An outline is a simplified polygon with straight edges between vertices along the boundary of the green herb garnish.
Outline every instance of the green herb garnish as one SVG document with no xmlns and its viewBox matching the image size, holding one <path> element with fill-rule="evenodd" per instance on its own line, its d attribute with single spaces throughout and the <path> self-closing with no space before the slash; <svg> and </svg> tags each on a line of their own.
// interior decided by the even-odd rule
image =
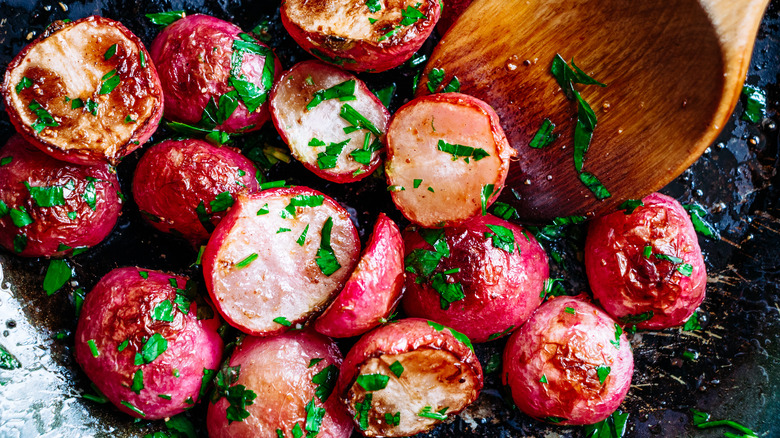
<svg viewBox="0 0 780 438">
<path fill-rule="evenodd" d="M 386 388 L 387 384 L 389 380 L 389 376 L 381 374 L 363 374 L 358 376 L 356 381 L 361 387 L 367 391 L 377 391 Z"/>
<path fill-rule="evenodd" d="M 488 338 L 488 341 L 493 341 L 491 340 L 497 339 L 506 335 L 510 333 L 515 328 L 514 324 L 503 330 L 503 331 L 491 334 Z"/>
<path fill-rule="evenodd" d="M 551 122 L 551 120 L 546 118 L 543 122 L 539 129 L 530 142 L 529 145 L 532 148 L 542 149 L 550 145 L 554 141 L 558 138 L 559 134 L 554 134 L 553 132 L 556 126 L 556 125 Z"/>
<path fill-rule="evenodd" d="M 620 210 L 624 210 L 626 215 L 632 214 L 636 208 L 644 206 L 644 204 L 642 200 L 629 199 L 620 204 L 618 208 Z"/>
<path fill-rule="evenodd" d="M 169 11 L 167 12 L 153 13 L 144 15 L 154 24 L 158 26 L 165 27 L 180 19 L 185 17 L 185 11 Z"/>
<path fill-rule="evenodd" d="M 255 260 L 260 256 L 256 253 L 253 253 L 248 256 L 234 265 L 236 269 L 242 269 L 248 266 Z"/>
<path fill-rule="evenodd" d="M 331 232 L 333 225 L 333 220 L 330 216 L 324 223 L 321 233 L 321 241 L 315 261 L 323 274 L 329 276 L 336 272 L 341 267 L 330 244 Z"/>
<path fill-rule="evenodd" d="M 356 100 L 355 92 L 356 80 L 352 79 L 336 85 L 327 89 L 322 89 L 315 92 L 311 101 L 306 106 L 306 110 L 310 111 L 325 100 L 336 99 L 340 101 L 349 101 Z"/>
<path fill-rule="evenodd" d="M 56 127 L 60 126 L 58 122 L 54 120 L 52 116 L 40 103 L 33 99 L 27 107 L 37 116 L 37 118 L 30 127 L 38 134 L 43 131 L 47 127 Z"/>
<path fill-rule="evenodd" d="M 448 143 L 440 139 L 437 144 L 437 149 L 446 153 L 452 155 L 452 160 L 455 161 L 459 158 L 463 158 L 466 163 L 469 163 L 470 158 L 473 158 L 476 162 L 491 155 L 484 150 L 484 149 Z"/>
<path fill-rule="evenodd" d="M 283 326 L 287 327 L 291 327 L 292 323 L 285 317 L 277 317 L 273 319 L 273 323 L 274 322 Z"/>
<path fill-rule="evenodd" d="M 742 93 L 746 98 L 746 102 L 741 119 L 753 123 L 758 123 L 765 117 L 767 101 L 766 92 L 759 88 L 746 85 L 742 88 Z"/>
<path fill-rule="evenodd" d="M 610 373 L 611 369 L 612 368 L 606 365 L 601 365 L 597 367 L 596 368 L 597 374 L 601 385 L 603 385 L 607 377 Z"/>
<path fill-rule="evenodd" d="M 22 78 L 18 84 L 16 85 L 15 90 L 17 94 L 21 93 L 21 91 L 27 88 L 29 88 L 33 86 L 33 81 L 26 77 L 22 77 Z"/>
<path fill-rule="evenodd" d="M 49 297 L 55 293 L 71 279 L 72 275 L 72 271 L 65 261 L 60 259 L 51 259 L 49 263 L 43 283 L 43 288 Z"/>
<path fill-rule="evenodd" d="M 446 412 L 448 408 L 444 408 L 438 411 L 434 412 L 432 406 L 425 406 L 417 415 L 420 417 L 433 419 L 442 421 L 447 419 Z"/>
<path fill-rule="evenodd" d="M 90 338 L 87 342 L 89 348 L 91 353 L 94 358 L 98 358 L 99 356 L 100 355 L 96 345 L 95 340 L 91 339 Z"/>
<path fill-rule="evenodd" d="M 111 59 L 116 53 L 117 49 L 117 44 L 112 44 L 107 50 L 104 54 L 104 59 L 107 60 Z"/>
<path fill-rule="evenodd" d="M 513 232 L 509 229 L 500 225 L 492 225 L 488 224 L 487 227 L 493 232 L 485 232 L 485 237 L 491 239 L 494 247 L 505 251 L 511 254 L 515 252 L 515 240 Z"/>
<path fill-rule="evenodd" d="M 340 116 L 352 125 L 348 127 L 344 128 L 344 132 L 348 134 L 361 129 L 366 129 L 378 137 L 382 135 L 382 132 L 370 121 L 356 110 L 350 104 L 345 104 L 341 107 Z"/>
<path fill-rule="evenodd" d="M 168 342 L 163 336 L 158 333 L 154 333 L 145 343 L 142 348 L 140 355 L 143 364 L 147 364 L 153 361 L 168 349 Z"/>
<path fill-rule="evenodd" d="M 324 368 L 312 377 L 312 382 L 317 385 L 315 392 L 315 396 L 324 404 L 335 388 L 339 374 L 339 368 L 332 364 Z M 310 362 L 310 367 L 312 366 Z"/>
<path fill-rule="evenodd" d="M 392 363 L 389 367 L 390 371 L 397 377 L 400 378 L 404 370 L 404 368 L 402 364 L 397 360 L 396 361 Z"/>
<path fill-rule="evenodd" d="M 170 300 L 166 299 L 158 304 L 153 310 L 152 315 L 153 319 L 160 321 L 173 322 L 173 317 L 172 313 L 173 309 L 173 305 Z"/>
<path fill-rule="evenodd" d="M 140 394 L 140 391 L 144 389 L 143 376 L 143 369 L 138 369 L 135 373 L 133 377 L 132 385 L 130 389 L 137 394 Z"/>
<path fill-rule="evenodd" d="M 104 75 L 101 79 L 103 81 L 99 90 L 98 93 L 102 95 L 109 94 L 121 83 L 121 78 L 118 74 L 116 70 L 114 69 Z"/>
</svg>

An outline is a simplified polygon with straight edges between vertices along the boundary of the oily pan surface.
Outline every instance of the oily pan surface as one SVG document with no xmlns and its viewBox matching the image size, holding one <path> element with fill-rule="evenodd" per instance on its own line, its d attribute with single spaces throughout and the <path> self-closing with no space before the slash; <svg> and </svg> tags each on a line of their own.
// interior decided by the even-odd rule
<svg viewBox="0 0 780 438">
<path fill-rule="evenodd" d="M 710 412 L 716 418 L 742 422 L 764 436 L 780 435 L 780 423 L 773 421 L 780 413 L 780 267 L 780 207 L 776 168 L 778 157 L 778 108 L 780 104 L 780 0 L 773 1 L 761 27 L 746 83 L 768 89 L 768 118 L 758 125 L 740 120 L 744 99 L 717 141 L 692 167 L 662 191 L 686 203 L 699 202 L 709 213 L 709 217 L 722 239 L 700 238 L 709 273 L 707 296 L 701 308 L 702 330 L 687 333 L 675 328 L 657 332 L 640 332 L 631 338 L 637 364 L 632 387 L 621 409 L 630 413 L 627 437 L 671 436 L 722 437 L 722 431 L 699 431 L 690 427 L 690 407 Z M 0 344 L 14 354 L 24 367 L 11 371 L 0 369 L 0 437 L 61 436 L 139 437 L 165 427 L 160 423 L 138 422 L 108 406 L 101 406 L 80 397 L 91 392 L 89 382 L 72 357 L 75 317 L 72 292 L 81 286 L 88 292 L 100 277 L 115 267 L 138 265 L 202 278 L 200 272 L 190 267 L 197 255 L 186 242 L 155 231 L 144 223 L 131 197 L 132 172 L 143 151 L 134 152 L 117 167 L 123 191 L 128 198 L 118 225 L 106 242 L 68 261 L 77 275 L 60 292 L 48 298 L 41 287 L 47 261 L 22 259 L 0 250 Z M 0 67 L 3 71 L 15 54 L 53 20 L 98 14 L 121 21 L 149 46 L 159 30 L 144 17 L 143 13 L 181 9 L 213 15 L 234 22 L 247 31 L 265 19 L 271 19 L 271 43 L 285 68 L 310 57 L 292 41 L 278 22 L 278 2 L 182 0 L 165 1 L 119 0 L 44 1 L 4 0 L 0 9 Z M 546 426 L 512 410 L 503 400 L 498 370 L 486 373 L 485 387 L 478 401 L 459 416 L 424 436 L 446 438 L 463 437 L 582 436 L 582 428 Z M 327 183 L 304 169 L 299 163 L 278 163 L 267 172 L 269 180 L 282 179 L 323 191 L 347 207 L 365 243 L 378 212 L 384 211 L 402 227 L 408 224 L 392 204 L 383 179 L 372 176 L 350 186 Z M 580 256 L 586 227 L 569 228 L 567 238 L 547 246 L 563 255 L 561 264 L 551 261 L 551 276 L 566 278 L 564 285 L 571 295 L 587 289 Z M 395 110 L 411 96 L 411 79 L 419 68 L 404 67 L 378 75 L 360 75 L 374 91 L 395 82 L 399 87 L 390 109 Z M 258 145 L 269 144 L 284 148 L 270 123 L 236 143 L 247 151 Z M 477 355 L 486 368 L 502 351 L 507 338 L 477 346 Z M 201 404 L 187 414 L 205 437 L 205 407 Z M 14 131 L 4 111 L 0 115 L 0 143 L 4 144 Z M 162 128 L 152 139 L 155 143 L 173 134 Z M 697 361 L 682 359 L 686 350 L 700 353 Z M 420 51 L 431 53 L 433 38 Z M 345 353 L 353 339 L 339 344 Z"/>
</svg>

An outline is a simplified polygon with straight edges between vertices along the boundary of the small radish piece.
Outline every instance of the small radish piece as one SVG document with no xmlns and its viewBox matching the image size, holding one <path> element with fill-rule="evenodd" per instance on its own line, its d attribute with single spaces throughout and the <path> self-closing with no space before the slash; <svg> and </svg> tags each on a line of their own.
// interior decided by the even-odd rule
<svg viewBox="0 0 780 438">
<path fill-rule="evenodd" d="M 116 171 L 107 164 L 81 166 L 57 160 L 35 148 L 19 135 L 14 135 L 0 151 L 0 245 L 18 255 L 29 257 L 50 256 L 63 256 L 98 244 L 111 233 L 121 212 L 122 205 Z"/>
<path fill-rule="evenodd" d="M 334 390 L 342 361 L 342 357 L 337 345 L 331 340 L 311 330 L 302 330 L 271 337 L 260 338 L 248 336 L 241 340 L 229 360 L 221 369 L 215 378 L 215 389 L 207 414 L 207 429 L 209 438 L 303 437 L 336 438 L 348 438 L 353 430 L 352 423 Z"/>
<path fill-rule="evenodd" d="M 503 356 L 503 384 L 508 385 L 514 402 L 521 411 L 534 418 L 558 425 L 580 425 L 597 423 L 610 416 L 623 401 L 630 387 L 634 365 L 631 347 L 621 327 L 608 314 L 587 301 L 584 295 L 576 297 L 561 296 L 553 298 L 542 305 L 521 328 L 512 335 L 508 341 Z"/>
<path fill-rule="evenodd" d="M 256 170 L 252 162 L 234 149 L 227 147 L 215 147 L 203 140 L 169 140 L 152 146 L 143 156 L 136 167 L 132 188 L 135 200 L 145 219 L 158 230 L 178 234 L 196 245 L 208 238 L 215 225 L 221 220 L 226 210 L 232 206 L 235 196 L 240 193 L 247 194 L 258 190 L 258 183 L 255 176 Z"/>
<path fill-rule="evenodd" d="M 251 335 L 262 336 L 280 333 L 297 324 L 302 324 L 328 305 L 342 287 L 357 263 L 360 250 L 359 237 L 347 211 L 331 198 L 317 191 L 303 187 L 271 189 L 248 195 L 240 195 L 231 209 L 217 226 L 210 239 L 202 258 L 206 285 L 217 308 L 230 324 Z"/>
<path fill-rule="evenodd" d="M 509 144 L 499 123 L 498 116 L 488 104 L 476 98 L 458 93 L 443 93 L 416 98 L 399 109 L 391 120 L 387 136 L 388 151 L 385 171 L 393 200 L 401 212 L 411 221 L 424 227 L 455 226 L 479 214 L 484 215 L 503 187 L 509 169 L 510 159 L 517 153 Z"/>
<path fill-rule="evenodd" d="M 296 65 L 282 75 L 271 95 L 271 112 L 274 123 L 283 140 L 288 144 L 294 157 L 319 176 L 330 181 L 341 183 L 353 182 L 364 178 L 372 173 L 380 164 L 380 154 L 384 149 L 385 134 L 391 114 L 360 79 L 342 70 L 318 61 L 306 61 Z"/>
<path fill-rule="evenodd" d="M 458 413 L 476 400 L 483 385 L 483 371 L 467 337 L 443 325 L 421 319 L 405 319 L 384 325 L 364 335 L 349 351 L 342 366 L 338 385 L 341 397 L 360 432 L 366 436 L 405 437 L 431 429 L 452 415 Z"/>
<path fill-rule="evenodd" d="M 163 93 L 157 73 L 143 42 L 119 22 L 98 16 L 91 16 L 71 22 L 56 21 L 39 37 L 21 51 L 8 66 L 2 88 L 9 117 L 18 132 L 32 144 L 55 158 L 77 164 L 117 164 L 120 159 L 142 145 L 156 130 L 163 112 Z"/>
<path fill-rule="evenodd" d="M 325 335 L 338 338 L 358 336 L 387 320 L 400 299 L 404 280 L 403 251 L 404 247 L 400 232 L 396 224 L 383 213 L 380 213 L 367 246 L 357 266 L 341 292 L 336 299 L 315 322 L 315 329 Z"/>
<path fill-rule="evenodd" d="M 165 117 L 173 121 L 191 125 L 207 130 L 214 129 L 228 133 L 241 133 L 260 129 L 269 117 L 267 99 L 275 79 L 281 73 L 281 65 L 269 47 L 242 31 L 238 26 L 211 16 L 196 14 L 178 20 L 166 27 L 154 40 L 151 53 L 159 72 L 165 94 Z"/>
<path fill-rule="evenodd" d="M 309 1 L 305 0 L 285 0 L 281 6 L 281 21 L 292 37 L 301 47 L 322 60 L 353 71 L 381 72 L 397 66 L 409 59 L 422 45 L 432 32 L 441 15 L 442 0 L 370 0 L 366 1 L 340 0 Z"/>
<path fill-rule="evenodd" d="M 594 297 L 608 313 L 625 325 L 634 325 L 642 329 L 661 329 L 683 324 L 704 300 L 707 280 L 706 267 L 698 241 L 698 237 L 688 214 L 677 200 L 659 193 L 653 193 L 641 200 L 641 204 L 631 211 L 619 211 L 593 220 L 590 225 L 585 244 L 585 268 Z"/>
<path fill-rule="evenodd" d="M 134 417 L 149 420 L 171 417 L 190 408 L 205 394 L 206 386 L 220 364 L 224 344 L 218 332 L 221 322 L 207 302 L 200 296 L 192 281 L 184 277 L 132 267 L 114 269 L 103 277 L 85 298 L 76 330 L 74 352 L 76 360 L 101 393 L 121 411 Z"/>
<path fill-rule="evenodd" d="M 474 342 L 486 342 L 503 336 L 522 326 L 542 302 L 544 286 L 549 271 L 547 255 L 532 235 L 519 226 L 500 219 L 492 215 L 475 217 L 459 226 L 437 229 L 409 228 L 404 234 L 407 276 L 403 302 L 404 309 L 409 316 L 426 318 L 451 327 L 465 334 Z"/>
</svg>

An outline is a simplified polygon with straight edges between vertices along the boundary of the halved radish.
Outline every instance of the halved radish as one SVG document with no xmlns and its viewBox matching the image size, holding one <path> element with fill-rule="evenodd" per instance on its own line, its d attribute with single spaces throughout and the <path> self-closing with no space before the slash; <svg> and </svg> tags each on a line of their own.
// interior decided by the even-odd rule
<svg viewBox="0 0 780 438">
<path fill-rule="evenodd" d="M 397 225 L 383 213 L 380 213 L 368 244 L 355 270 L 337 298 L 315 322 L 315 328 L 318 332 L 333 337 L 345 337 L 358 336 L 375 327 L 388 318 L 400 299 L 404 280 L 403 241 Z"/>
<path fill-rule="evenodd" d="M 498 197 L 507 176 L 511 157 L 517 152 L 509 145 L 495 112 L 488 104 L 474 97 L 458 93 L 444 93 L 420 97 L 401 107 L 391 120 L 387 135 L 388 151 L 385 171 L 394 203 L 409 220 L 424 227 L 435 227 L 456 225 L 479 214 L 485 215 L 488 206 Z"/>
<path fill-rule="evenodd" d="M 72 22 L 55 22 L 38 38 L 22 50 L 8 66 L 2 88 L 6 106 L 10 119 L 19 133 L 32 144 L 58 159 L 78 164 L 116 163 L 124 156 L 141 146 L 156 130 L 163 112 L 163 97 L 160 82 L 150 56 L 140 40 L 119 22 L 95 15 Z"/>
<path fill-rule="evenodd" d="M 465 336 L 442 325 L 421 319 L 405 319 L 382 326 L 363 336 L 348 353 L 342 366 L 339 381 L 340 394 L 358 429 L 364 436 L 378 436 L 397 437 L 408 436 L 431 429 L 452 414 L 456 414 L 476 400 L 483 385 L 483 372 L 469 341 Z"/>
<path fill-rule="evenodd" d="M 301 324 L 328 304 L 343 286 L 358 261 L 360 246 L 358 234 L 346 210 L 332 199 L 315 190 L 303 187 L 272 189 L 244 196 L 240 195 L 231 209 L 217 226 L 210 239 L 202 258 L 206 285 L 217 308 L 229 323 L 248 334 L 263 336 L 281 332 L 295 324 Z"/>
<path fill-rule="evenodd" d="M 339 0 L 312 1 L 302 0 L 285 0 L 281 7 L 281 21 L 295 41 L 313 55 L 327 62 L 355 71 L 381 72 L 402 64 L 418 50 L 431 33 L 440 17 L 442 5 L 441 0 L 371 0 L 367 1 Z"/>
<path fill-rule="evenodd" d="M 293 155 L 309 169 L 324 179 L 341 183 L 357 181 L 371 174 L 380 165 L 380 153 L 384 148 L 385 133 L 390 116 L 388 111 L 363 82 L 347 72 L 318 61 L 304 61 L 284 73 L 273 90 L 271 98 L 271 112 L 274 123 L 285 142 L 289 145 Z"/>
</svg>

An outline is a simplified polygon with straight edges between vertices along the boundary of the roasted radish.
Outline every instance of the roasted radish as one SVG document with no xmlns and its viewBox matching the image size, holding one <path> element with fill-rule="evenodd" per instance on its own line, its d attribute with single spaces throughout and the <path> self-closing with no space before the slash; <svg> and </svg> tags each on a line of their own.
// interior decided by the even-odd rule
<svg viewBox="0 0 780 438">
<path fill-rule="evenodd" d="M 157 66 L 165 95 L 165 117 L 173 121 L 195 126 L 200 129 L 210 130 L 215 129 L 227 133 L 246 132 L 258 129 L 269 119 L 267 99 L 275 78 L 281 71 L 281 66 L 271 49 L 231 23 L 209 16 L 197 14 L 176 21 L 164 29 L 154 40 L 151 50 L 152 57 Z"/>
<path fill-rule="evenodd" d="M 380 213 L 367 246 L 357 266 L 337 298 L 315 322 L 315 330 L 332 337 L 348 337 L 360 335 L 387 320 L 399 301 L 404 281 L 403 248 L 403 241 L 397 225 L 383 213 Z"/>
<path fill-rule="evenodd" d="M 289 146 L 294 157 L 319 176 L 328 180 L 341 183 L 357 181 L 371 174 L 380 165 L 380 154 L 384 149 L 384 140 L 390 113 L 361 80 L 346 72 L 318 61 L 304 61 L 284 73 L 273 90 L 270 104 L 272 117 L 278 131 Z"/>
<path fill-rule="evenodd" d="M 256 169 L 251 161 L 233 149 L 226 147 L 215 147 L 202 140 L 169 140 L 153 146 L 143 156 L 136 167 L 133 183 L 134 198 L 145 219 L 160 231 L 178 234 L 196 244 L 208 238 L 213 229 L 233 203 L 236 194 L 247 194 L 257 190 Z"/>
<path fill-rule="evenodd" d="M 548 265 L 546 253 L 532 236 L 522 228 L 488 214 L 475 218 L 459 226 L 442 229 L 422 229 L 413 227 L 405 232 L 406 289 L 403 300 L 404 309 L 409 316 L 426 318 L 451 327 L 465 334 L 474 342 L 485 342 L 503 336 L 520 327 L 542 302 L 545 281 L 548 277 Z"/>
<path fill-rule="evenodd" d="M 476 399 L 482 387 L 483 375 L 481 366 L 472 350 L 468 338 L 461 334 L 437 323 L 420 319 L 405 319 L 382 326 L 363 336 L 352 348 L 346 356 L 339 378 L 339 392 L 357 428 L 365 436 L 405 437 L 429 430 L 453 414 L 457 414 Z"/>
<path fill-rule="evenodd" d="M 543 304 L 520 329 L 511 336 L 504 351 L 503 364 L 503 383 L 509 386 L 513 400 L 521 411 L 534 418 L 558 425 L 579 425 L 596 423 L 605 419 L 620 405 L 629 389 L 634 366 L 631 348 L 621 327 L 608 315 L 581 297 L 557 297 Z"/>
<path fill-rule="evenodd" d="M 92 16 L 71 22 L 56 21 L 38 38 L 26 47 L 11 61 L 6 72 L 2 90 L 9 117 L 19 133 L 32 144 L 55 158 L 78 164 L 116 163 L 123 157 L 141 146 L 156 130 L 163 111 L 163 96 L 156 70 L 142 42 L 119 22 L 96 16 Z"/>
<path fill-rule="evenodd" d="M 214 302 L 225 319 L 243 332 L 257 336 L 262 336 L 279 333 L 294 325 L 305 323 L 309 318 L 326 307 L 341 289 L 357 263 L 360 247 L 358 235 L 347 211 L 332 199 L 314 190 L 302 187 L 272 189 L 249 195 L 240 195 L 231 209 L 217 226 L 208 243 L 202 259 L 206 284 Z"/>
<path fill-rule="evenodd" d="M 456 225 L 474 216 L 486 213 L 487 208 L 498 197 L 507 176 L 510 160 L 517 153 L 509 144 L 499 123 L 499 118 L 489 105 L 473 97 L 457 93 L 444 93 L 417 98 L 400 108 L 392 118 L 387 135 L 388 152 L 385 171 L 394 203 L 409 220 L 424 227 L 435 227 Z"/>
<path fill-rule="evenodd" d="M 209 438 L 300 437 L 306 436 L 324 438 L 348 438 L 352 431 L 352 424 L 334 391 L 342 361 L 341 353 L 335 343 L 322 335 L 309 331 L 297 331 L 272 337 L 258 338 L 249 336 L 240 341 L 228 362 L 221 369 L 215 379 L 216 387 L 208 410 L 207 425 Z"/>
<path fill-rule="evenodd" d="M 193 282 L 183 277 L 137 268 L 118 268 L 105 275 L 87 296 L 84 301 L 75 335 L 75 358 L 95 385 L 119 410 L 135 417 L 150 420 L 170 417 L 191 407 L 204 395 L 209 381 L 219 366 L 223 345 L 217 330 L 221 323 L 211 308 L 198 294 Z"/>
<path fill-rule="evenodd" d="M 704 299 L 707 278 L 705 265 L 694 228 L 690 218 L 678 201 L 659 193 L 654 193 L 643 199 L 632 212 L 619 211 L 595 220 L 590 224 L 585 247 L 585 264 L 589 282 L 594 295 L 605 310 L 622 323 L 648 329 L 658 329 L 680 325 L 687 320 Z"/>
<path fill-rule="evenodd" d="M 121 210 L 119 185 L 114 169 L 107 165 L 81 166 L 59 161 L 43 153 L 19 136 L 13 136 L 0 151 L 0 245 L 19 255 L 32 257 L 43 256 L 60 256 L 96 245 L 108 236 L 116 223 Z"/>
<path fill-rule="evenodd" d="M 313 55 L 325 61 L 353 71 L 381 72 L 402 64 L 418 50 L 432 32 L 441 14 L 442 0 L 377 0 L 365 1 L 343 0 L 327 0 L 314 2 L 303 0 L 284 0 L 281 7 L 281 19 L 284 26 L 296 42 Z"/>
</svg>

